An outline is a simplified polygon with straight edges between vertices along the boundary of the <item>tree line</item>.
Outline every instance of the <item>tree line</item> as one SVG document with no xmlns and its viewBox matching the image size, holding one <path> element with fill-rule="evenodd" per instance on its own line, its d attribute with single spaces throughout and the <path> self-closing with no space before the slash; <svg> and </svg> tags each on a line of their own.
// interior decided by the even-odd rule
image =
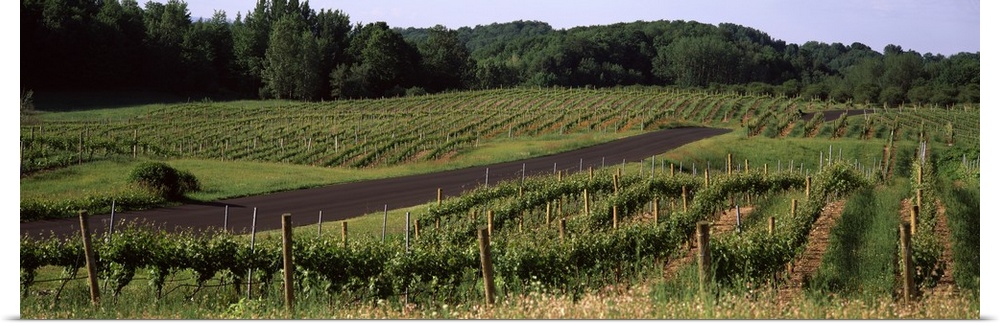
<svg viewBox="0 0 1000 326">
<path fill-rule="evenodd" d="M 314 100 L 416 95 L 445 91 L 522 86 L 539 87 L 610 87 L 634 85 L 666 85 L 894 106 L 909 103 L 948 105 L 979 102 L 979 53 L 925 54 L 888 44 L 881 53 L 862 43 L 842 44 L 810 41 L 800 45 L 785 43 L 753 28 L 727 23 L 713 25 L 683 20 L 623 23 L 555 30 L 545 22 L 519 21 L 450 29 L 440 25 L 430 28 L 393 28 L 384 23 L 352 23 L 348 14 L 339 10 L 311 9 L 307 0 L 258 0 L 253 9 L 232 19 L 219 10 L 212 17 L 193 19 L 185 2 L 177 0 L 140 4 L 134 0 L 21 0 L 21 88 L 37 90 L 110 90 L 133 89 L 225 95 L 238 97 Z"/>
</svg>

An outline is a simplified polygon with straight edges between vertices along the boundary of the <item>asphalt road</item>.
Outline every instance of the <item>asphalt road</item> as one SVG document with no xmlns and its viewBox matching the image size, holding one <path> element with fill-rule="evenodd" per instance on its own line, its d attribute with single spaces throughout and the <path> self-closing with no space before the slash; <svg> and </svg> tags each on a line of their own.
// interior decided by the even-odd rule
<svg viewBox="0 0 1000 326">
<path fill-rule="evenodd" d="M 488 180 L 490 184 L 521 177 L 523 168 L 527 176 L 552 173 L 556 170 L 571 172 L 619 164 L 623 161 L 636 162 L 698 140 L 727 133 L 728 129 L 706 128 L 679 128 L 660 130 L 572 151 L 541 157 L 499 164 L 417 175 L 341 184 L 316 188 L 283 192 L 141 211 L 128 211 L 115 214 L 116 226 L 124 219 L 135 220 L 169 231 L 190 230 L 197 233 L 214 228 L 221 229 L 225 223 L 230 231 L 238 233 L 250 232 L 254 208 L 257 212 L 257 230 L 271 230 L 281 228 L 280 216 L 285 213 L 292 214 L 293 225 L 299 226 L 318 223 L 319 212 L 323 211 L 323 221 L 336 221 L 380 211 L 387 205 L 390 210 L 422 204 L 435 200 L 437 189 L 441 188 L 444 197 L 454 196 L 487 182 L 487 168 L 489 172 Z M 60 219 L 20 223 L 21 234 L 37 238 L 46 237 L 52 234 L 62 237 L 79 235 L 79 219 Z M 111 215 L 94 215 L 89 220 L 91 232 L 100 233 L 107 231 Z M 823 112 L 827 120 L 835 120 L 843 111 Z M 861 114 L 860 110 L 851 110 L 850 115 Z M 808 120 L 813 114 L 805 114 L 802 119 Z"/>
</svg>

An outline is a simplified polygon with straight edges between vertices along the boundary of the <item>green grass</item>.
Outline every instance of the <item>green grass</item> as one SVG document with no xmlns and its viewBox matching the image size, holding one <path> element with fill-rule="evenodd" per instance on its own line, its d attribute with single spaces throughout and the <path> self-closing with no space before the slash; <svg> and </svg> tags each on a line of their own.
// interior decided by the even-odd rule
<svg viewBox="0 0 1000 326">
<path fill-rule="evenodd" d="M 948 219 L 948 225 L 951 235 L 954 275 L 956 285 L 960 288 L 972 291 L 978 296 L 980 289 L 980 256 L 981 250 L 980 245 L 981 241 L 980 234 L 980 191 L 978 187 L 974 187 L 962 185 L 955 185 L 945 181 L 939 181 L 939 185 L 949 189 L 941 192 L 942 201 L 946 208 L 946 215 Z"/>
<path fill-rule="evenodd" d="M 866 189 L 850 197 L 846 203 L 842 215 L 836 225 L 831 231 L 829 247 L 823 257 L 820 269 L 808 285 L 809 289 L 825 296 L 835 294 L 839 296 L 871 300 L 876 301 L 892 295 L 894 289 L 896 257 L 898 249 L 899 215 L 899 203 L 908 193 L 908 182 L 896 182 L 897 186 L 886 188 Z"/>
<path fill-rule="evenodd" d="M 776 171 L 780 160 L 781 170 L 787 170 L 791 163 L 795 170 L 816 171 L 822 154 L 824 166 L 829 158 L 831 146 L 834 160 L 841 158 L 846 161 L 854 162 L 855 160 L 867 168 L 871 167 L 873 158 L 881 161 L 883 144 L 879 141 L 868 141 L 852 139 L 790 138 L 777 139 L 762 137 L 745 138 L 745 132 L 737 130 L 724 135 L 714 137 L 685 145 L 667 153 L 664 157 L 678 165 L 683 163 L 685 171 L 689 171 L 690 163 L 695 163 L 699 171 L 703 170 L 709 162 L 714 170 L 724 170 L 728 154 L 732 154 L 734 170 L 739 165 L 743 165 L 745 160 L 749 161 L 751 169 L 759 169 L 767 163 L 769 171 Z"/>
<path fill-rule="evenodd" d="M 532 137 L 505 138 L 482 144 L 478 147 L 458 154 L 450 160 L 423 162 L 387 167 L 359 169 L 349 168 L 328 168 L 276 163 L 182 159 L 169 160 L 165 162 L 177 169 L 189 171 L 198 178 L 202 186 L 202 191 L 186 194 L 189 198 L 200 201 L 207 201 L 359 181 L 443 171 L 487 164 L 510 161 L 552 154 L 593 145 L 636 134 L 631 132 L 622 134 L 586 133 Z M 125 177 L 139 161 L 116 160 L 95 162 L 42 173 L 21 179 L 21 198 L 32 198 L 51 201 L 78 197 L 88 194 L 112 194 L 128 185 Z"/>
</svg>

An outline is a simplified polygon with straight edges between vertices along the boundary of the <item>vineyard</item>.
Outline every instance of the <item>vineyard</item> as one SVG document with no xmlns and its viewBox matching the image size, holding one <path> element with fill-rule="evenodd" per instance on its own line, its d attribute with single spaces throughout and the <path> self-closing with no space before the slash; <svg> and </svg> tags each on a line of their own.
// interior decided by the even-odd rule
<svg viewBox="0 0 1000 326">
<path fill-rule="evenodd" d="M 563 297 L 573 303 L 586 302 L 591 295 L 647 287 L 662 309 L 627 318 L 979 318 L 979 235 L 978 189 L 979 107 L 852 109 L 796 99 L 658 89 L 517 89 L 456 93 L 408 98 L 320 103 L 274 102 L 202 103 L 150 107 L 138 115 L 97 120 L 55 120 L 21 127 L 21 175 L 103 160 L 137 157 L 273 162 L 334 168 L 373 169 L 416 162 L 448 160 L 491 141 L 573 133 L 637 134 L 648 130 L 690 125 L 735 128 L 744 151 L 761 151 L 780 141 L 789 156 L 759 158 L 685 147 L 644 161 L 492 183 L 407 213 L 406 222 L 380 234 L 349 234 L 347 221 L 342 233 L 294 229 L 292 243 L 273 233 L 256 234 L 164 232 L 135 221 L 93 233 L 92 256 L 85 255 L 85 241 L 75 238 L 20 239 L 21 315 L 72 318 L 121 318 L 121 312 L 87 308 L 90 304 L 128 309 L 152 308 L 148 315 L 124 315 L 133 318 L 329 318 L 465 318 L 509 318 L 547 318 L 519 305 L 541 296 Z M 939 313 L 903 305 L 870 315 L 828 315 L 837 308 L 815 308 L 808 312 L 774 311 L 758 317 L 703 312 L 731 300 L 761 302 L 789 287 L 802 294 L 798 305 L 830 301 L 829 294 L 866 302 L 933 302 L 944 287 L 962 297 L 957 311 Z M 799 266 L 820 217 L 831 212 L 831 203 L 844 203 L 818 271 Z M 89 258 L 100 282 L 99 301 L 84 282 Z M 507 316 L 489 307 L 519 307 L 525 313 Z M 696 302 L 701 308 L 670 312 L 680 302 Z M 710 235 L 699 229 L 700 222 L 715 223 Z M 913 247 L 900 249 L 904 230 Z M 842 111 L 828 122 L 821 112 Z M 78 311 L 48 314 L 47 307 Z M 857 266 L 878 266 L 877 270 L 856 272 Z M 817 154 L 813 140 L 824 140 Z M 282 263 L 289 253 L 294 267 Z M 784 308 L 788 299 L 772 298 Z M 711 254 L 695 254 L 705 247 Z"/>
<path fill-rule="evenodd" d="M 883 109 L 852 109 L 848 106 L 786 98 L 658 88 L 629 88 L 621 89 L 514 89 L 451 93 L 405 98 L 318 103 L 274 102 L 191 103 L 171 105 L 153 105 L 82 117 L 75 115 L 51 118 L 20 126 L 20 170 L 23 179 L 63 168 L 102 162 L 128 162 L 141 159 L 168 160 L 183 159 L 222 162 L 258 162 L 347 169 L 351 171 L 372 170 L 421 162 L 435 164 L 459 160 L 479 146 L 504 141 L 521 141 L 557 135 L 590 134 L 624 137 L 652 130 L 680 126 L 711 126 L 746 130 L 746 136 L 776 139 L 800 138 L 832 140 L 843 139 L 912 142 L 923 134 L 932 141 L 969 146 L 978 143 L 979 125 L 978 107 Z M 54 198 L 50 193 L 21 193 L 21 221 L 73 217 L 79 208 L 95 213 L 109 213 L 113 202 L 138 210 L 165 205 L 162 200 L 122 186 L 121 190 L 98 189 L 83 195 Z M 827 122 L 819 112 L 835 113 L 842 110 L 840 118 Z M 295 189 L 296 185 L 264 190 L 268 192 Z M 812 115 L 809 120 L 799 116 L 800 110 Z"/>
<path fill-rule="evenodd" d="M 810 113 L 840 109 L 827 103 L 726 93 L 715 94 L 698 91 L 650 89 L 598 90 L 576 89 L 516 89 L 453 93 L 407 98 L 320 103 L 278 102 L 193 103 L 147 107 L 132 115 L 90 120 L 51 121 L 21 126 L 21 175 L 114 157 L 136 157 L 189 158 L 232 161 L 280 162 L 312 166 L 368 168 L 447 158 L 494 139 L 572 133 L 612 133 L 639 132 L 680 125 L 701 125 L 746 128 L 749 136 L 785 137 L 790 136 L 840 138 L 915 140 L 924 129 L 935 142 L 975 142 L 979 133 L 978 107 L 891 109 L 866 109 L 861 116 L 843 117 L 829 124 L 817 119 L 802 121 L 797 113 L 801 110 Z"/>
</svg>

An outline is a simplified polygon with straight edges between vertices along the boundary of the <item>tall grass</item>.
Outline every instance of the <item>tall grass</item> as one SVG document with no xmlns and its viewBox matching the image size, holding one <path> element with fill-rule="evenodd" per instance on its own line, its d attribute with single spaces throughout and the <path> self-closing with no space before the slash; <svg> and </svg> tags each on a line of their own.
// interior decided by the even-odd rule
<svg viewBox="0 0 1000 326">
<path fill-rule="evenodd" d="M 953 186 L 942 192 L 942 200 L 946 208 L 946 214 L 950 231 L 953 257 L 954 276 L 956 284 L 959 288 L 971 291 L 978 297 L 980 286 L 980 191 L 978 187 L 962 186 Z"/>
<path fill-rule="evenodd" d="M 893 294 L 896 271 L 896 260 L 898 248 L 899 202 L 908 194 L 908 183 L 898 182 L 898 186 L 862 190 L 847 201 L 839 221 L 831 231 L 829 246 L 816 275 L 808 285 L 810 290 L 825 294 L 834 294 L 845 297 L 864 299 L 874 301 L 883 300 Z"/>
</svg>

